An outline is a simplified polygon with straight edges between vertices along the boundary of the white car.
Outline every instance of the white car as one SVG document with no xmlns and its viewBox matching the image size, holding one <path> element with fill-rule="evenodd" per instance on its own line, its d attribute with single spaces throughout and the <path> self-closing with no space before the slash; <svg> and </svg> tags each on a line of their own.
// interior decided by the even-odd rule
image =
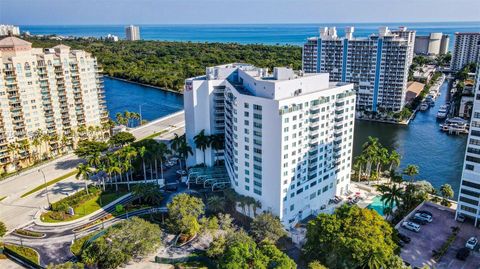
<svg viewBox="0 0 480 269">
<path fill-rule="evenodd" d="M 415 213 L 414 217 L 418 219 L 424 220 L 432 223 L 433 219 L 430 215 L 423 213 Z"/>
<path fill-rule="evenodd" d="M 470 249 L 473 250 L 474 250 L 476 246 L 478 243 L 478 239 L 476 237 L 472 237 L 466 242 L 465 247 Z"/>
<path fill-rule="evenodd" d="M 404 227 L 404 228 L 415 232 L 419 232 L 420 230 L 420 225 L 416 224 L 412 222 L 407 221 L 402 223 L 402 227 Z"/>
</svg>

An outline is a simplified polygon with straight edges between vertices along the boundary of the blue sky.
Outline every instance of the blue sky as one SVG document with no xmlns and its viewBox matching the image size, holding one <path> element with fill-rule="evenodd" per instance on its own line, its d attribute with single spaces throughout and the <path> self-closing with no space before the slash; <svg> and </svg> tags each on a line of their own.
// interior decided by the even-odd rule
<svg viewBox="0 0 480 269">
<path fill-rule="evenodd" d="M 21 24 L 19 25 L 32 24 L 130 24 L 211 24 L 286 23 L 391 22 L 421 22 L 444 21 L 480 21 L 480 0 L 0 0 L 0 23 Z"/>
</svg>

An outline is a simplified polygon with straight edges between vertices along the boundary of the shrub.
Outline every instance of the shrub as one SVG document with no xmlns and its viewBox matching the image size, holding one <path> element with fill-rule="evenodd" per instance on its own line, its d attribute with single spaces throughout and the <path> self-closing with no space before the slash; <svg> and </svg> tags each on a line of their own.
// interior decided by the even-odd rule
<svg viewBox="0 0 480 269">
<path fill-rule="evenodd" d="M 32 263 L 37 264 L 39 264 L 39 256 L 37 252 L 33 249 L 32 248 L 19 246 L 17 245 L 5 244 L 4 246 L 5 250 L 9 251 Z"/>
<path fill-rule="evenodd" d="M 33 231 L 22 229 L 16 229 L 15 232 L 17 234 L 32 237 L 36 237 L 40 238 L 44 236 L 46 234 L 39 232 Z"/>
</svg>

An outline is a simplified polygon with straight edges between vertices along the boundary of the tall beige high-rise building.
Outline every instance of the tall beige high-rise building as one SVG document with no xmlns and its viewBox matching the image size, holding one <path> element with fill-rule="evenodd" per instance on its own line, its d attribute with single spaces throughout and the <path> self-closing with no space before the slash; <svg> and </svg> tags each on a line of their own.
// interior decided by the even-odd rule
<svg viewBox="0 0 480 269">
<path fill-rule="evenodd" d="M 140 30 L 138 26 L 130 25 L 125 28 L 126 38 L 126 40 L 133 41 L 140 40 Z"/>
<path fill-rule="evenodd" d="M 0 170 L 11 171 L 29 164 L 35 159 L 40 159 L 45 155 L 50 156 L 73 148 L 75 143 L 93 133 L 98 133 L 97 138 L 102 138 L 107 132 L 100 128 L 108 121 L 108 114 L 105 103 L 102 77 L 96 59 L 90 54 L 81 50 L 72 50 L 69 46 L 59 45 L 49 49 L 32 48 L 31 43 L 15 37 L 8 37 L 0 40 Z M 90 129 L 90 134 L 85 131 Z"/>
</svg>

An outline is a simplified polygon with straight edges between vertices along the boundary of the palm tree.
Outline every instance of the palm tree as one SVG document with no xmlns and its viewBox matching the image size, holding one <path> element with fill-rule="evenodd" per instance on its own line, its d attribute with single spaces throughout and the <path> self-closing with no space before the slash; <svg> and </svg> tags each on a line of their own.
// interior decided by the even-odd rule
<svg viewBox="0 0 480 269">
<path fill-rule="evenodd" d="M 87 182 L 91 173 L 91 169 L 89 165 L 81 163 L 77 166 L 77 170 L 76 179 L 80 179 L 84 180 L 85 184 L 85 189 L 87 194 L 89 194 L 88 188 L 88 184 Z"/>
<path fill-rule="evenodd" d="M 122 165 L 126 173 L 128 190 L 130 191 L 130 187 L 129 174 L 130 172 L 130 177 L 132 176 L 131 172 L 132 166 L 132 159 L 136 157 L 138 153 L 137 152 L 135 148 L 131 146 L 127 146 L 122 149 L 123 156 L 124 158 L 124 162 Z"/>
<path fill-rule="evenodd" d="M 400 155 L 397 151 L 393 150 L 392 150 L 390 154 L 388 160 L 389 158 L 390 165 L 389 169 L 390 171 L 396 169 L 399 165 L 401 160 L 401 156 Z"/>
<path fill-rule="evenodd" d="M 155 162 L 158 156 L 160 162 L 161 178 L 164 179 L 163 168 L 163 161 L 164 161 L 167 154 L 171 154 L 171 152 L 168 148 L 168 146 L 164 143 L 160 143 L 156 145 L 156 149 Z"/>
<path fill-rule="evenodd" d="M 41 144 L 41 138 L 36 135 L 34 135 L 34 137 L 32 141 L 32 145 L 34 146 L 34 161 L 36 161 L 38 157 L 39 154 L 41 154 L 41 148 L 39 151 L 39 148 Z"/>
<path fill-rule="evenodd" d="M 182 143 L 177 150 L 181 159 L 184 160 L 185 164 L 185 169 L 187 168 L 186 165 L 186 159 L 187 159 L 189 154 L 192 155 L 193 155 L 193 151 L 191 147 L 186 143 Z M 181 161 L 180 164 L 180 168 L 182 169 L 181 165 Z"/>
<path fill-rule="evenodd" d="M 170 148 L 171 146 L 171 150 L 176 152 L 180 146 L 181 144 L 185 143 L 185 135 L 179 136 L 178 135 L 176 132 L 174 135 L 174 137 L 171 141 Z"/>
<path fill-rule="evenodd" d="M 205 151 L 209 146 L 209 140 L 210 142 L 209 136 L 205 134 L 205 130 L 204 129 L 201 131 L 195 136 L 194 137 L 194 142 L 196 146 L 196 148 L 200 149 L 203 153 L 203 157 L 204 165 L 206 165 L 206 160 Z"/>
<path fill-rule="evenodd" d="M 262 205 L 260 201 L 256 200 L 255 201 L 252 205 L 254 216 L 255 218 L 256 214 L 256 210 L 260 208 L 261 210 Z"/>
<path fill-rule="evenodd" d="M 414 176 L 418 174 L 419 172 L 418 166 L 409 164 L 404 170 L 403 173 L 408 176 L 410 177 L 410 182 L 412 183 L 414 180 Z"/>
<path fill-rule="evenodd" d="M 146 171 L 145 164 L 145 158 L 144 158 L 147 151 L 145 147 L 143 146 L 138 149 L 138 153 L 140 156 L 142 160 L 142 164 L 144 177 L 144 182 L 147 183 Z"/>
<path fill-rule="evenodd" d="M 92 167 L 97 168 L 100 166 L 101 162 L 101 157 L 100 152 L 92 152 L 92 154 L 86 158 L 87 163 Z"/>
<path fill-rule="evenodd" d="M 51 137 L 47 134 L 43 134 L 41 138 L 42 141 L 45 146 L 45 153 L 47 156 L 48 159 L 50 156 L 50 150 L 49 143 L 51 139 Z"/>
<path fill-rule="evenodd" d="M 138 197 L 145 202 L 152 205 L 157 205 L 161 203 L 162 198 L 157 185 L 153 184 L 137 184 L 133 189 L 133 194 Z"/>
<path fill-rule="evenodd" d="M 111 157 L 110 155 L 106 158 L 108 158 L 108 164 L 106 168 L 106 172 L 109 176 L 111 181 L 112 181 L 112 175 L 114 174 L 115 183 L 116 191 L 118 191 L 117 176 L 117 174 L 121 176 L 122 170 L 117 158 L 112 153 Z"/>
<path fill-rule="evenodd" d="M 215 152 L 215 162 L 218 166 L 218 160 L 217 155 L 220 150 L 224 149 L 225 141 L 224 135 L 222 134 L 214 134 L 210 136 L 210 140 L 209 143 Z"/>
<path fill-rule="evenodd" d="M 223 211 L 225 207 L 225 198 L 222 197 L 217 195 L 212 196 L 208 197 L 207 201 L 207 205 L 208 209 L 215 213 Z"/>
<path fill-rule="evenodd" d="M 404 194 L 403 188 L 400 187 L 396 184 L 391 185 L 393 186 L 383 185 L 382 184 L 382 188 L 378 189 L 382 192 L 381 199 L 381 201 L 385 203 L 389 207 L 393 209 L 394 205 L 399 205 L 402 198 Z"/>
</svg>

